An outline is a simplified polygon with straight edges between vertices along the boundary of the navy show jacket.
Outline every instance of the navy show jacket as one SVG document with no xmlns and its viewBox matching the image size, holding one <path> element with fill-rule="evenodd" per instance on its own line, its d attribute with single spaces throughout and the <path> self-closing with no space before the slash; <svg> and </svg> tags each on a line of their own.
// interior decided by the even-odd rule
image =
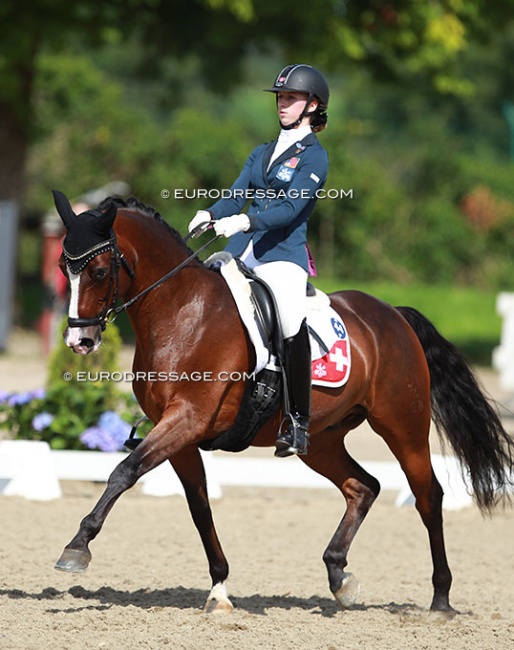
<svg viewBox="0 0 514 650">
<path fill-rule="evenodd" d="M 307 240 L 307 222 L 317 199 L 317 191 L 323 187 L 328 173 L 328 155 L 313 132 L 290 147 L 274 161 L 267 171 L 277 140 L 259 146 L 249 156 L 239 176 L 231 187 L 228 197 L 222 198 L 208 209 L 214 219 L 218 219 L 240 213 L 248 201 L 252 200 L 247 213 L 250 219 L 250 229 L 246 232 L 238 233 L 230 238 L 226 248 L 235 257 L 240 257 L 252 239 L 254 256 L 261 262 L 280 261 L 292 261 L 308 271 Z"/>
</svg>

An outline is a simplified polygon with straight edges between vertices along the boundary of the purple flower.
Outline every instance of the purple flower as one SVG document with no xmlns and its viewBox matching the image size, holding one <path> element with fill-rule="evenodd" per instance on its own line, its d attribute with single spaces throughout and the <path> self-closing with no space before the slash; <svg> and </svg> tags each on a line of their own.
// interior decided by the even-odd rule
<svg viewBox="0 0 514 650">
<path fill-rule="evenodd" d="M 9 406 L 15 406 L 28 404 L 30 402 L 34 399 L 40 400 L 44 399 L 46 395 L 46 391 L 41 388 L 35 390 L 11 394 L 7 393 L 0 393 L 0 403 L 2 399 L 7 402 Z"/>
<path fill-rule="evenodd" d="M 8 399 L 11 395 L 12 394 L 6 391 L 0 391 L 0 403 L 3 403 L 8 401 Z"/>
<path fill-rule="evenodd" d="M 91 449 L 99 449 L 103 451 L 115 451 L 112 449 L 110 449 L 110 441 L 105 439 L 105 435 L 104 431 L 97 426 L 87 428 L 80 436 L 80 441 L 87 447 Z"/>
<path fill-rule="evenodd" d="M 34 416 L 32 420 L 32 427 L 37 431 L 41 431 L 49 426 L 54 419 L 55 416 L 47 412 L 43 412 Z"/>
<path fill-rule="evenodd" d="M 89 448 L 109 452 L 117 451 L 123 448 L 123 444 L 130 432 L 131 428 L 129 424 L 121 419 L 114 411 L 107 411 L 100 416 L 97 426 L 90 427 L 83 432 L 80 437 L 81 442 Z"/>
<path fill-rule="evenodd" d="M 8 404 L 11 406 L 24 405 L 28 403 L 32 400 L 32 392 L 24 392 L 20 393 L 15 393 L 11 395 L 8 399 Z"/>
</svg>

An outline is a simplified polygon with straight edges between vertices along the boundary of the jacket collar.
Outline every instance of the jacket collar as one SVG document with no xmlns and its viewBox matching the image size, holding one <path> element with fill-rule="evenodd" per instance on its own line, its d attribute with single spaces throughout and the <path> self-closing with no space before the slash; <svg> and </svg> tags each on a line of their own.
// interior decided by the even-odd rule
<svg viewBox="0 0 514 650">
<path fill-rule="evenodd" d="M 299 141 L 294 143 L 292 145 L 273 161 L 269 171 L 279 164 L 290 158 L 296 154 L 300 154 L 305 148 L 314 144 L 318 141 L 316 135 L 312 132 Z M 273 153 L 277 140 L 275 140 L 267 144 L 263 157 L 263 171 L 265 178 L 267 175 L 269 162 Z"/>
</svg>

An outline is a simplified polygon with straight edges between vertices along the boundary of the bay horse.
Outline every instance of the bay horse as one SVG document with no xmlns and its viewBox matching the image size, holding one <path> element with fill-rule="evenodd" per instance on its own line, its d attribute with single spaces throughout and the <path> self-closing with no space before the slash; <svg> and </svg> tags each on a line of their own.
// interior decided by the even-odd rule
<svg viewBox="0 0 514 650">
<path fill-rule="evenodd" d="M 85 571 L 91 559 L 89 544 L 98 534 L 115 501 L 144 474 L 168 460 L 181 480 L 192 518 L 203 543 L 213 584 L 204 608 L 207 612 L 232 610 L 226 587 L 229 567 L 215 529 L 208 496 L 204 466 L 198 446 L 232 427 L 246 386 L 237 379 L 253 369 L 254 352 L 225 279 L 195 258 L 180 236 L 156 211 L 134 200 L 107 200 L 96 209 L 75 216 L 65 195 L 54 190 L 55 204 L 66 228 L 61 266 L 71 280 L 70 311 L 64 342 L 80 355 L 96 350 L 118 299 L 124 302 L 135 336 L 134 393 L 154 428 L 110 474 L 104 493 L 59 558 L 55 568 L 73 572 Z M 330 302 L 345 323 L 352 345 L 352 369 L 348 382 L 339 389 L 314 387 L 309 450 L 300 460 L 333 483 L 346 500 L 346 511 L 323 555 L 332 594 L 343 609 L 353 605 L 358 595 L 358 580 L 346 570 L 349 546 L 380 491 L 380 484 L 351 457 L 344 444 L 345 435 L 364 421 L 386 442 L 407 477 L 420 517 L 427 530 L 433 566 L 431 610 L 453 614 L 449 599 L 452 577 L 445 550 L 442 511 L 443 492 L 432 468 L 429 443 L 431 417 L 470 477 L 476 503 L 485 512 L 491 512 L 512 487 L 514 445 L 463 356 L 422 314 L 412 308 L 392 306 L 363 292 L 347 290 L 330 294 Z M 236 379 L 224 381 L 151 381 L 149 373 L 171 372 L 189 376 L 194 372 Z M 252 444 L 259 446 L 273 446 L 281 419 L 280 407 L 259 430 Z"/>
</svg>

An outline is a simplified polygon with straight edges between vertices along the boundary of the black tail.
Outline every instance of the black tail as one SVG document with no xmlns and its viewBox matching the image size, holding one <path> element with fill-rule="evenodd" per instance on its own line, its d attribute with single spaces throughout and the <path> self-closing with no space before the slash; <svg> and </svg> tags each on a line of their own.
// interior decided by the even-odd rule
<svg viewBox="0 0 514 650">
<path fill-rule="evenodd" d="M 430 321 L 415 309 L 408 307 L 396 307 L 414 330 L 424 350 L 430 372 L 431 386 L 431 405 L 432 417 L 442 441 L 445 433 L 456 456 L 468 470 L 476 501 L 481 510 L 490 512 L 504 496 L 508 498 L 514 482 L 514 442 L 505 431 L 496 411 L 484 394 L 466 360 L 456 347 L 442 336 Z"/>
</svg>

